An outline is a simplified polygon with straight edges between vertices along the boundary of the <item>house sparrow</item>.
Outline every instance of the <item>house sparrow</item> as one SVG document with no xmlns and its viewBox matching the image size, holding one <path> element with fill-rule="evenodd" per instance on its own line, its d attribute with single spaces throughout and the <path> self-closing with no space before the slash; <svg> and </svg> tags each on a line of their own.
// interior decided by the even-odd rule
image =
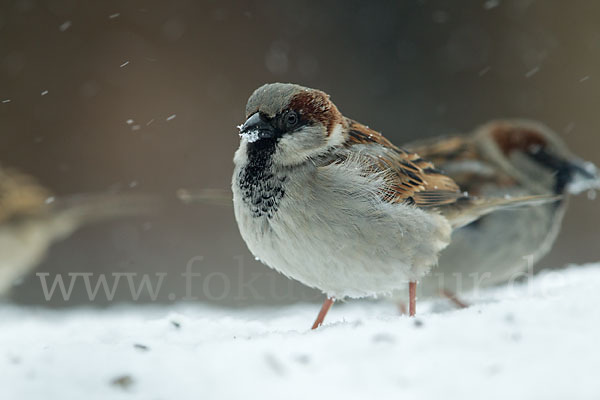
<svg viewBox="0 0 600 400">
<path fill-rule="evenodd" d="M 431 161 L 455 181 L 461 189 L 474 196 L 522 196 L 551 194 L 562 195 L 575 194 L 588 189 L 600 188 L 600 177 L 595 166 L 574 156 L 556 133 L 540 123 L 527 120 L 498 120 L 482 125 L 469 135 L 458 135 L 432 139 L 407 145 L 408 149 Z M 567 196 L 554 203 L 508 211 L 497 211 L 453 232 L 451 244 L 441 252 L 438 267 L 434 273 L 424 277 L 420 282 L 420 295 L 427 296 L 443 295 L 462 305 L 455 295 L 464 292 L 508 281 L 522 274 L 549 251 L 558 234 L 568 201 Z"/>
<path fill-rule="evenodd" d="M 379 133 L 342 115 L 324 92 L 292 84 L 273 83 L 264 85 L 253 92 L 246 105 L 246 121 L 240 128 L 241 144 L 234 157 L 235 166 L 232 181 L 234 211 L 240 232 L 250 251 L 264 263 L 287 276 L 324 292 L 327 297 L 312 329 L 321 324 L 334 299 L 357 298 L 389 293 L 409 283 L 410 315 L 415 315 L 415 284 L 437 263 L 438 255 L 449 244 L 452 231 L 465 225 L 492 211 L 506 207 L 556 200 L 551 196 L 516 198 L 476 198 L 464 194 L 455 182 L 417 154 L 395 146 Z"/>
<path fill-rule="evenodd" d="M 125 216 L 146 214 L 155 210 L 158 205 L 155 199 L 145 195 L 123 194 L 103 194 L 74 196 L 63 198 L 54 198 L 51 193 L 30 176 L 12 169 L 0 168 L 0 297 L 8 294 L 14 283 L 27 274 L 41 262 L 51 244 L 67 237 L 81 226 L 97 221 Z"/>
</svg>

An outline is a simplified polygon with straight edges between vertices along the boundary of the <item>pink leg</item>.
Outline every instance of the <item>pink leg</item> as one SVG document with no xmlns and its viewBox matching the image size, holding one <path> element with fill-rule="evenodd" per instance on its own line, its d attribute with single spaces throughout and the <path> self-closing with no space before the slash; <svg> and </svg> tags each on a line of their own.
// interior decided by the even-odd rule
<svg viewBox="0 0 600 400">
<path fill-rule="evenodd" d="M 468 306 L 468 304 L 460 300 L 457 296 L 457 295 L 448 290 L 444 289 L 441 290 L 441 295 L 445 297 L 451 301 L 456 307 L 461 309 L 469 307 Z"/>
<path fill-rule="evenodd" d="M 409 315 L 410 317 L 414 317 L 416 313 L 416 289 L 417 283 L 415 282 L 409 282 Z"/>
<path fill-rule="evenodd" d="M 319 313 L 317 318 L 314 323 L 311 329 L 313 330 L 318 328 L 318 327 L 322 325 L 326 315 L 330 309 L 334 302 L 334 298 L 327 298 L 324 302 Z"/>
</svg>

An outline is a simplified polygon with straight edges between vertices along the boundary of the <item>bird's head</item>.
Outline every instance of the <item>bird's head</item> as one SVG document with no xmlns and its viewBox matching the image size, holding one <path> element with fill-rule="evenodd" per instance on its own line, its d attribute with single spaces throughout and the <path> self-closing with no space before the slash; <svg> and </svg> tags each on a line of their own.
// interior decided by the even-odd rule
<svg viewBox="0 0 600 400">
<path fill-rule="evenodd" d="M 255 90 L 248 100 L 246 107 L 246 122 L 239 126 L 241 141 L 241 150 L 272 156 L 272 162 L 281 165 L 291 165 L 303 163 L 310 158 L 314 157 L 343 142 L 343 117 L 325 92 L 293 84 L 273 83 L 264 85 Z"/>
<path fill-rule="evenodd" d="M 494 121 L 479 128 L 477 133 L 484 150 L 491 154 L 493 158 L 501 162 L 501 166 L 510 170 L 511 175 L 519 177 L 529 185 L 535 187 L 540 185 L 547 188 L 552 188 L 557 194 L 570 193 L 575 194 L 588 189 L 600 188 L 600 175 L 597 168 L 593 164 L 582 160 L 571 153 L 559 136 L 543 124 L 533 121 L 521 119 Z"/>
</svg>

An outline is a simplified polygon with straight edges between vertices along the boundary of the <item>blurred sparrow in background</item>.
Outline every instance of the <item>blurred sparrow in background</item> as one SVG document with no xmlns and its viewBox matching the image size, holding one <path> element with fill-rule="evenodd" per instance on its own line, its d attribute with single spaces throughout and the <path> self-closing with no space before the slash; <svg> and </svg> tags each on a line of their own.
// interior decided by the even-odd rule
<svg viewBox="0 0 600 400">
<path fill-rule="evenodd" d="M 576 194 L 589 189 L 600 188 L 600 178 L 595 166 L 574 156 L 556 133 L 540 123 L 527 120 L 497 120 L 479 127 L 471 135 L 459 135 L 430 139 L 405 146 L 410 150 L 431 161 L 455 181 L 461 189 L 473 196 L 493 196 L 563 195 Z M 517 277 L 548 253 L 558 234 L 568 201 L 567 195 L 557 202 L 507 211 L 499 211 L 485 216 L 472 223 L 453 232 L 451 244 L 440 254 L 438 269 L 420 281 L 420 295 L 427 296 L 444 295 L 461 305 L 455 294 L 504 282 Z"/>
<path fill-rule="evenodd" d="M 417 153 L 396 147 L 379 133 L 342 115 L 324 92 L 295 85 L 275 83 L 262 86 L 251 95 L 246 106 L 246 121 L 240 128 L 241 144 L 235 155 L 232 187 L 235 216 L 242 236 L 251 252 L 264 263 L 287 276 L 324 292 L 328 296 L 312 328 L 321 324 L 334 299 L 366 297 L 389 293 L 409 283 L 410 315 L 415 315 L 415 284 L 436 265 L 440 251 L 448 245 L 452 231 L 466 225 L 495 210 L 518 205 L 534 205 L 557 200 L 553 195 L 506 198 L 501 194 L 495 198 L 473 197 L 464 193 L 454 181 Z"/>
<path fill-rule="evenodd" d="M 25 276 L 41 262 L 52 243 L 66 238 L 81 226 L 106 219 L 146 214 L 156 210 L 158 204 L 155 199 L 145 195 L 127 194 L 106 194 L 84 195 L 56 198 L 32 177 L 12 169 L 0 168 L 0 296 L 6 296 L 14 283 Z"/>
</svg>

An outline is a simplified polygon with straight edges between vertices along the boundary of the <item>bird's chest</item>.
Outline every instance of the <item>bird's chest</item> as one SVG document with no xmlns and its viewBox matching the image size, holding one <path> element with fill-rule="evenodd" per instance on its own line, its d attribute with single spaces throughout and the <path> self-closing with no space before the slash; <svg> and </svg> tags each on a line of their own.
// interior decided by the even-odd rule
<svg viewBox="0 0 600 400">
<path fill-rule="evenodd" d="M 281 201 L 285 195 L 285 185 L 287 178 L 285 175 L 276 173 L 266 166 L 262 166 L 253 164 L 249 164 L 241 168 L 237 171 L 237 175 L 234 179 L 238 190 L 238 200 L 250 214 L 254 218 L 263 218 L 271 219 L 279 210 L 279 206 Z"/>
<path fill-rule="evenodd" d="M 250 164 L 236 168 L 233 178 L 233 195 L 235 216 L 242 236 L 252 253 L 264 261 L 270 258 L 269 255 L 277 252 L 282 247 L 281 238 L 281 232 L 283 228 L 281 222 L 283 216 L 286 220 L 289 213 L 286 206 L 291 194 L 287 192 L 289 179 L 285 175 L 275 172 L 270 167 L 262 168 L 254 164 Z"/>
<path fill-rule="evenodd" d="M 305 238 L 314 226 L 306 221 L 308 210 L 315 211 L 310 200 L 311 186 L 304 168 L 274 168 L 268 159 L 252 159 L 245 163 L 235 167 L 233 179 L 233 195 L 235 216 L 242 236 L 253 254 L 266 262 L 275 254 L 282 253 L 301 238 Z M 270 265 L 278 264 L 271 261 Z"/>
<path fill-rule="evenodd" d="M 272 159 L 274 151 L 271 145 L 258 149 L 254 147 L 248 148 L 246 161 L 235 169 L 233 180 L 234 200 L 239 203 L 238 206 L 242 206 L 253 218 L 263 218 L 272 219 L 279 210 L 279 206 L 286 193 L 285 188 L 287 177 L 284 173 L 273 168 Z"/>
</svg>

